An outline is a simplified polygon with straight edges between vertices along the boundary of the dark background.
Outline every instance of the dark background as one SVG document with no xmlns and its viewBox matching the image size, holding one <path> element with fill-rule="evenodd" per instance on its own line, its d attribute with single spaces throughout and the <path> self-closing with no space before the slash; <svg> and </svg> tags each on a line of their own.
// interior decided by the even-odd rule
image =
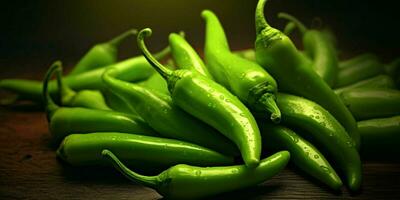
<svg viewBox="0 0 400 200">
<path fill-rule="evenodd" d="M 221 20 L 227 34 L 232 49 L 239 49 L 253 46 L 255 36 L 254 25 L 254 12 L 257 0 L 221 0 L 217 1 L 205 0 L 140 0 L 97 1 L 93 0 L 67 1 L 41 0 L 43 1 L 9 1 L 3 2 L 0 14 L 0 71 L 1 77 L 16 76 L 20 70 L 40 69 L 39 72 L 44 72 L 48 65 L 57 59 L 62 60 L 66 66 L 71 67 L 93 44 L 107 40 L 128 29 L 135 28 L 151 27 L 154 33 L 148 44 L 154 52 L 167 44 L 167 37 L 169 33 L 184 30 L 190 43 L 198 49 L 202 49 L 204 38 L 204 23 L 200 16 L 201 9 L 209 9 L 214 10 Z M 399 55 L 400 50 L 399 23 L 400 15 L 395 1 L 328 0 L 272 0 L 267 2 L 265 13 L 271 25 L 281 29 L 287 21 L 276 18 L 277 12 L 284 11 L 300 18 L 305 24 L 310 25 L 313 17 L 320 17 L 324 23 L 330 26 L 336 35 L 342 58 L 348 57 L 363 52 L 373 52 L 379 55 L 386 62 Z M 121 46 L 120 57 L 124 58 L 139 54 L 133 37 Z"/>
</svg>

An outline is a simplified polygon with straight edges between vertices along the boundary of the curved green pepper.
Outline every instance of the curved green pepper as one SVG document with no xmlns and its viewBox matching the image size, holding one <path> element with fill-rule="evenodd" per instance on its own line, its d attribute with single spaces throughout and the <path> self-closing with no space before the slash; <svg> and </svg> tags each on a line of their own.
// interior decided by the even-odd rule
<svg viewBox="0 0 400 200">
<path fill-rule="evenodd" d="M 338 74 L 338 61 L 337 54 L 335 50 L 334 45 L 327 36 L 326 38 L 326 33 L 315 29 L 308 29 L 304 24 L 294 17 L 286 13 L 279 13 L 277 17 L 283 18 L 295 23 L 297 27 L 300 31 L 303 37 L 304 50 L 307 56 L 312 59 L 312 67 L 323 80 L 331 87 L 335 85 Z"/>
<path fill-rule="evenodd" d="M 74 75 L 78 74 L 98 68 L 110 65 L 115 63 L 117 59 L 117 50 L 118 52 L 117 46 L 124 40 L 129 37 L 137 34 L 137 29 L 132 29 L 123 33 L 108 41 L 103 43 L 97 44 L 90 49 L 80 60 L 71 71 L 68 75 Z"/>
<path fill-rule="evenodd" d="M 365 60 L 374 61 L 378 61 L 378 57 L 375 54 L 371 53 L 364 53 L 359 55 L 358 55 L 349 59 L 342 61 L 339 62 L 339 69 L 342 69 L 354 66 L 354 65 L 358 65 L 358 63 L 361 63 L 367 61 Z"/>
<path fill-rule="evenodd" d="M 386 75 L 379 75 L 362 81 L 360 81 L 351 85 L 345 86 L 347 87 L 338 88 L 334 90 L 336 94 L 341 94 L 342 92 L 349 91 L 356 88 L 388 88 L 395 89 L 396 87 L 394 82 L 390 76 Z"/>
<path fill-rule="evenodd" d="M 273 77 L 259 65 L 256 63 L 240 57 L 231 52 L 222 26 L 216 15 L 211 10 L 203 10 L 202 15 L 206 23 L 205 57 L 208 68 L 215 80 L 229 90 L 252 109 L 258 112 L 268 113 L 271 116 L 269 117 L 274 123 L 279 123 L 281 114 L 275 102 L 276 98 L 275 95 L 277 92 L 277 84 Z"/>
<path fill-rule="evenodd" d="M 104 86 L 101 79 L 101 76 L 107 68 L 115 68 L 116 77 L 122 80 L 127 81 L 138 81 L 146 79 L 155 72 L 154 70 L 149 64 L 143 56 L 140 56 L 128 59 L 109 66 L 85 72 L 80 74 L 64 77 L 64 82 L 72 89 L 77 91 L 87 89 L 102 90 Z M 0 81 L 0 88 L 16 93 L 23 99 L 32 100 L 38 102 L 42 102 L 42 83 L 39 81 L 19 79 L 4 79 Z M 167 47 L 154 56 L 159 60 L 169 54 L 170 49 Z M 56 94 L 57 90 L 56 83 L 52 80 L 49 84 L 49 91 L 51 95 Z"/>
<path fill-rule="evenodd" d="M 361 137 L 362 145 L 361 152 L 363 157 L 374 157 L 386 159 L 399 159 L 398 155 L 400 152 L 399 148 L 400 142 L 400 115 L 387 118 L 368 119 L 370 120 L 359 121 L 358 124 L 357 122 Z"/>
<path fill-rule="evenodd" d="M 113 69 L 111 68 L 103 74 L 103 79 L 105 84 L 110 90 L 130 104 L 141 117 L 154 129 L 161 135 L 168 138 L 173 138 L 186 141 L 232 155 L 237 152 L 237 148 L 226 138 L 220 134 L 214 129 L 206 124 L 196 119 L 175 105 L 169 95 L 165 94 L 142 87 L 136 84 L 126 82 L 113 78 Z"/>
<path fill-rule="evenodd" d="M 362 175 L 361 172 L 361 161 L 353 140 L 349 137 L 345 130 L 340 124 L 329 112 L 319 105 L 311 101 L 304 98 L 282 93 L 278 93 L 277 98 L 277 103 L 281 110 L 282 114 L 282 123 L 298 127 L 307 132 L 298 132 L 304 137 L 316 145 L 318 149 L 330 156 L 339 170 L 343 171 L 347 179 L 347 184 L 351 190 L 358 190 L 361 184 Z"/>
<path fill-rule="evenodd" d="M 239 99 L 232 94 L 222 86 L 195 71 L 182 69 L 173 71 L 165 67 L 154 58 L 147 49 L 144 43 L 144 38 L 151 35 L 151 29 L 147 28 L 140 31 L 137 38 L 138 45 L 142 53 L 152 66 L 167 80 L 168 86 L 173 102 L 185 111 L 204 122 L 210 125 L 224 135 L 234 142 L 239 149 L 246 166 L 253 168 L 257 166 L 259 162 L 261 151 L 261 138 L 255 119 L 248 109 L 241 103 Z"/>
<path fill-rule="evenodd" d="M 169 43 L 171 50 L 171 56 L 172 54 L 174 60 L 179 67 L 183 69 L 195 70 L 201 74 L 212 79 L 212 77 L 204 63 L 196 52 L 185 39 L 185 38 L 177 34 L 173 33 L 172 32 L 169 36 Z"/>
<path fill-rule="evenodd" d="M 341 93 L 340 96 L 345 105 L 347 106 L 357 120 L 370 119 L 374 118 L 387 117 L 400 114 L 400 90 L 377 88 L 357 88 L 352 90 Z"/>
<path fill-rule="evenodd" d="M 84 108 L 76 108 L 60 107 L 53 102 L 48 92 L 48 83 L 53 73 L 60 69 L 60 62 L 55 62 L 50 68 L 46 74 L 43 86 L 43 97 L 50 131 L 54 139 L 54 141 L 59 142 L 66 136 L 72 133 L 87 133 L 101 131 L 116 131 L 128 133 L 133 133 L 145 135 L 159 135 L 151 128 L 140 118 L 134 115 L 125 114 L 106 110 L 99 110 Z"/>
<path fill-rule="evenodd" d="M 339 70 L 338 75 L 337 83 L 334 87 L 341 87 L 349 85 L 368 78 L 384 73 L 384 68 L 382 63 L 381 63 L 376 59 L 364 59 L 359 61 L 348 67 L 342 68 Z"/>
<path fill-rule="evenodd" d="M 309 61 L 298 51 L 291 40 L 285 35 L 278 30 L 270 26 L 266 21 L 264 17 L 263 11 L 266 0 L 260 0 L 257 5 L 255 17 L 257 38 L 255 44 L 257 62 L 262 66 L 274 77 L 278 84 L 280 91 L 293 94 L 304 97 L 316 102 L 327 110 L 341 123 L 358 146 L 359 143 L 359 136 L 355 119 L 340 99 L 318 74 L 314 72 Z"/>
<path fill-rule="evenodd" d="M 332 167 L 322 154 L 312 144 L 298 135 L 290 129 L 283 126 L 266 123 L 259 123 L 263 141 L 263 147 L 279 151 L 284 150 L 288 150 L 291 155 L 291 159 L 296 166 L 318 180 L 327 185 L 334 190 L 338 190 L 343 185 L 341 180 Z"/>
<path fill-rule="evenodd" d="M 172 199 L 197 199 L 235 190 L 256 185 L 263 182 L 277 174 L 286 166 L 290 158 L 289 152 L 283 151 L 276 153 L 267 158 L 261 160 L 260 165 L 254 169 L 250 169 L 244 165 L 217 167 L 198 167 L 181 164 L 172 167 L 155 176 L 145 176 L 130 170 L 109 150 L 103 150 L 102 154 L 124 175 L 129 179 L 154 189 L 164 197 Z"/>
<path fill-rule="evenodd" d="M 176 140 L 157 137 L 139 135 L 116 132 L 98 132 L 87 134 L 73 134 L 66 137 L 61 144 L 57 151 L 57 155 L 69 164 L 78 166 L 87 165 L 104 165 L 108 164 L 101 156 L 102 150 L 106 148 L 112 151 L 120 157 L 127 164 L 136 168 L 146 170 L 146 168 L 163 168 L 170 167 L 177 164 L 188 164 L 202 166 L 208 166 L 229 165 L 233 164 L 233 158 L 203 147 L 183 141 Z"/>
</svg>

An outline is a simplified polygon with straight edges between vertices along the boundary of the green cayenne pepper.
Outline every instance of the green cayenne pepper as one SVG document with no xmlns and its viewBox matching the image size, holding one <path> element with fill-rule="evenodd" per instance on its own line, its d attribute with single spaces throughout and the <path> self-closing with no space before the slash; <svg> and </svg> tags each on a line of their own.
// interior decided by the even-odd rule
<svg viewBox="0 0 400 200">
<path fill-rule="evenodd" d="M 360 189 L 362 176 L 360 157 L 353 141 L 346 132 L 339 122 L 325 109 L 314 102 L 301 97 L 298 97 L 293 95 L 278 93 L 277 98 L 277 103 L 281 110 L 282 114 L 282 123 L 301 128 L 303 131 L 298 132 L 303 137 L 309 140 L 319 149 L 330 156 L 334 162 L 336 167 L 343 172 L 347 179 L 347 184 L 352 191 Z"/>
<path fill-rule="evenodd" d="M 247 108 L 241 103 L 239 99 L 232 94 L 222 86 L 195 71 L 182 69 L 173 71 L 165 67 L 154 58 L 147 49 L 144 43 L 144 38 L 151 35 L 151 29 L 147 28 L 140 31 L 137 38 L 138 45 L 145 57 L 160 74 L 167 80 L 168 86 L 173 102 L 185 111 L 213 127 L 223 134 L 235 143 L 239 149 L 246 166 L 253 168 L 259 164 L 261 151 L 261 138 L 257 124 L 253 116 Z"/>
<path fill-rule="evenodd" d="M 373 118 L 388 117 L 400 114 L 400 91 L 395 89 L 373 88 L 358 88 L 343 92 L 340 95 L 340 96 L 345 105 L 346 105 L 357 120 L 371 119 Z"/>
<path fill-rule="evenodd" d="M 264 7 L 267 0 L 259 0 L 256 11 L 255 17 L 257 38 L 255 44 L 257 62 L 262 66 L 274 77 L 278 84 L 280 91 L 290 93 L 307 98 L 319 104 L 331 113 L 345 128 L 348 133 L 359 147 L 359 136 L 355 119 L 340 99 L 329 86 L 311 67 L 312 64 L 297 50 L 293 43 L 288 37 L 278 30 L 270 26 L 264 18 Z"/>
<path fill-rule="evenodd" d="M 111 150 L 116 154 L 126 163 L 130 166 L 141 169 L 146 170 L 146 168 L 163 168 L 170 167 L 177 164 L 188 164 L 200 166 L 208 166 L 229 165 L 233 164 L 233 157 L 226 156 L 214 151 L 197 145 L 182 141 L 171 139 L 149 136 L 116 132 L 98 132 L 87 134 L 71 134 L 64 139 L 57 151 L 57 155 L 65 161 L 75 166 L 88 165 L 104 165 L 108 164 L 102 157 L 101 153 L 104 148 Z"/>
<path fill-rule="evenodd" d="M 105 149 L 102 153 L 105 158 L 109 159 L 113 166 L 129 179 L 133 181 L 154 189 L 164 197 L 171 199 L 197 199 L 252 186 L 263 182 L 277 174 L 286 166 L 290 158 L 290 153 L 286 151 L 281 151 L 261 160 L 259 165 L 255 169 L 250 169 L 244 165 L 213 167 L 200 167 L 181 164 L 172 167 L 155 176 L 145 176 L 130 170 L 110 151 Z"/>
<path fill-rule="evenodd" d="M 276 98 L 275 95 L 277 92 L 277 84 L 273 77 L 266 72 L 261 66 L 256 63 L 240 57 L 230 51 L 229 45 L 222 26 L 217 17 L 211 10 L 203 10 L 202 15 L 206 23 L 205 57 L 209 71 L 217 82 L 225 87 L 251 108 L 257 112 L 268 113 L 271 120 L 276 123 L 279 123 L 281 114 L 275 102 Z"/>
<path fill-rule="evenodd" d="M 284 150 L 288 150 L 291 155 L 291 159 L 296 166 L 318 180 L 327 185 L 334 190 L 339 190 L 342 185 L 342 181 L 341 180 L 332 167 L 319 150 L 309 142 L 301 137 L 290 129 L 283 126 L 264 122 L 259 123 L 263 141 L 263 148 L 271 149 L 279 151 Z"/>
</svg>

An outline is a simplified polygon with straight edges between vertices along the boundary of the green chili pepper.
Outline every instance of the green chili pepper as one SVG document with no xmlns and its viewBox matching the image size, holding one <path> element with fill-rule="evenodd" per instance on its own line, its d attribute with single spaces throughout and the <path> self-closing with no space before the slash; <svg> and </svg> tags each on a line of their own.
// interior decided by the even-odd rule
<svg viewBox="0 0 400 200">
<path fill-rule="evenodd" d="M 99 110 L 84 108 L 78 108 L 60 107 L 53 102 L 48 91 L 48 84 L 52 74 L 60 70 L 61 62 L 55 62 L 48 71 L 45 77 L 43 85 L 43 99 L 46 109 L 47 117 L 49 124 L 49 128 L 55 142 L 61 141 L 66 136 L 72 133 L 87 133 L 99 131 L 115 131 L 140 134 L 145 135 L 159 135 L 140 118 L 134 115 L 125 114 L 106 110 Z M 58 79 L 58 83 L 60 83 L 60 79 Z"/>
<path fill-rule="evenodd" d="M 196 119 L 175 105 L 169 95 L 147 89 L 136 84 L 126 82 L 113 78 L 113 69 L 111 68 L 103 74 L 103 79 L 105 84 L 110 90 L 130 104 L 135 110 L 145 121 L 163 137 L 172 138 L 186 141 L 219 151 L 231 155 L 236 154 L 237 148 L 225 137 L 220 134 L 214 129 L 206 124 Z"/>
<path fill-rule="evenodd" d="M 187 164 L 203 166 L 229 165 L 233 164 L 233 158 L 203 147 L 193 144 L 177 140 L 148 136 L 115 132 L 97 132 L 99 133 L 81 134 L 73 134 L 66 137 L 56 152 L 58 156 L 70 164 L 75 165 L 105 165 L 107 164 L 101 155 L 102 150 L 106 148 L 112 151 L 120 157 L 125 162 L 129 165 L 138 168 L 144 169 L 149 168 L 161 168 L 170 167 L 177 164 Z"/>
<path fill-rule="evenodd" d="M 298 135 L 290 129 L 283 126 L 266 123 L 259 123 L 260 128 L 263 140 L 263 149 L 271 149 L 279 151 L 282 150 L 288 150 L 291 155 L 291 159 L 296 166 L 318 180 L 327 185 L 334 190 L 338 190 L 343 185 L 341 180 L 332 167 L 322 154 L 312 144 Z"/>
<path fill-rule="evenodd" d="M 255 57 L 255 53 L 254 49 L 243 49 L 245 50 L 235 51 L 233 53 L 241 57 L 255 62 L 256 61 Z"/>
<path fill-rule="evenodd" d="M 384 68 L 382 63 L 375 59 L 365 59 L 359 61 L 348 67 L 342 68 L 339 70 L 337 83 L 334 87 L 341 87 L 346 86 L 365 79 L 384 73 Z"/>
<path fill-rule="evenodd" d="M 212 77 L 207 68 L 203 62 L 200 57 L 196 52 L 185 39 L 185 38 L 177 34 L 173 33 L 172 32 L 169 36 L 169 43 L 171 50 L 171 54 L 173 58 L 177 65 L 183 69 L 195 70 L 201 74 L 212 79 Z"/>
<path fill-rule="evenodd" d="M 64 83 L 62 75 L 63 69 L 62 70 L 62 65 L 60 61 L 58 61 L 56 65 L 56 69 L 54 69 L 56 73 L 57 81 L 59 83 L 58 88 L 60 94 L 61 100 L 61 104 L 62 106 L 73 107 L 81 107 L 97 109 L 102 110 L 111 110 L 107 105 L 103 96 L 101 92 L 96 90 L 82 90 L 78 92 L 74 91 L 65 84 Z M 47 81 L 46 84 L 48 84 Z"/>
<path fill-rule="evenodd" d="M 256 63 L 240 57 L 231 52 L 222 26 L 217 17 L 212 11 L 204 10 L 202 16 L 206 23 L 205 57 L 208 69 L 217 82 L 225 87 L 235 95 L 243 102 L 248 105 L 253 110 L 270 114 L 270 118 L 274 123 L 279 123 L 281 114 L 275 102 L 276 98 L 275 95 L 277 92 L 277 84 L 273 77 L 266 72 L 261 66 Z"/>
<path fill-rule="evenodd" d="M 239 149 L 246 166 L 253 168 L 257 166 L 260 160 L 261 148 L 261 138 L 255 119 L 248 109 L 241 103 L 239 99 L 232 94 L 222 86 L 208 78 L 195 71 L 182 69 L 173 71 L 165 67 L 154 58 L 147 49 L 144 43 L 144 38 L 151 35 L 151 29 L 147 28 L 140 31 L 137 38 L 138 45 L 142 53 L 152 66 L 167 80 L 168 86 L 173 102 L 185 111 L 216 129 L 235 143 Z"/>
<path fill-rule="evenodd" d="M 260 165 L 254 169 L 250 169 L 244 165 L 229 166 L 221 167 L 198 167 L 181 164 L 172 167 L 155 176 L 145 176 L 130 170 L 109 150 L 103 150 L 102 155 L 108 159 L 114 166 L 118 170 L 129 179 L 154 189 L 164 197 L 172 199 L 197 199 L 235 190 L 256 185 L 263 182 L 277 174 L 286 166 L 290 158 L 289 152 L 283 151 L 276 153 L 267 158 L 261 160 Z"/>
<path fill-rule="evenodd" d="M 282 123 L 298 127 L 307 132 L 299 132 L 302 136 L 311 141 L 319 149 L 331 157 L 338 169 L 344 172 L 347 179 L 347 184 L 351 190 L 358 190 L 361 184 L 362 175 L 361 172 L 361 163 L 358 152 L 352 139 L 347 134 L 344 128 L 340 124 L 329 112 L 319 105 L 311 101 L 304 98 L 282 93 L 278 93 L 277 98 L 277 103 L 281 110 L 282 114 Z"/>
<path fill-rule="evenodd" d="M 297 27 L 300 31 L 303 37 L 304 50 L 307 56 L 312 59 L 313 62 L 312 67 L 317 73 L 329 86 L 333 86 L 335 84 L 338 74 L 338 63 L 337 54 L 333 45 L 323 32 L 315 29 L 309 29 L 301 22 L 296 18 L 286 13 L 279 13 L 277 17 L 283 18 L 295 23 Z"/>
<path fill-rule="evenodd" d="M 153 69 L 142 55 L 137 57 L 131 58 L 106 67 L 92 70 L 87 72 L 71 76 L 66 76 L 64 79 L 65 84 L 69 86 L 72 89 L 77 91 L 87 89 L 102 90 L 104 86 L 100 77 L 107 68 L 115 68 L 116 78 L 126 81 L 138 81 L 146 79 L 155 72 Z M 39 81 L 19 79 L 5 79 L 0 81 L 0 88 L 16 93 L 23 99 L 32 100 L 38 102 L 42 102 L 42 83 Z M 167 47 L 154 56 L 159 60 L 169 54 L 170 49 Z M 56 83 L 52 81 L 49 84 L 49 91 L 51 95 L 57 93 Z"/>
<path fill-rule="evenodd" d="M 386 158 L 393 159 L 394 154 L 398 161 L 398 155 L 400 152 L 399 148 L 400 142 L 400 115 L 391 117 L 387 118 L 380 118 L 361 121 L 358 122 L 358 127 L 360 131 L 362 146 L 361 150 L 363 157 L 373 157 Z"/>
<path fill-rule="evenodd" d="M 338 88 L 334 90 L 336 94 L 341 94 L 342 92 L 349 91 L 356 88 L 388 88 L 395 89 L 396 87 L 394 82 L 390 76 L 386 75 L 379 75 L 374 77 L 346 86 L 347 87 Z"/>
<path fill-rule="evenodd" d="M 349 109 L 357 120 L 370 119 L 374 118 L 387 117 L 400 114 L 400 90 L 377 88 L 357 88 L 349 91 L 343 92 L 339 95 L 344 103 Z"/>
<path fill-rule="evenodd" d="M 256 58 L 258 63 L 262 66 L 274 77 L 278 84 L 280 91 L 293 94 L 304 97 L 316 102 L 327 110 L 341 123 L 358 146 L 359 142 L 359 135 L 357 131 L 356 121 L 352 115 L 340 99 L 318 74 L 314 72 L 309 61 L 303 56 L 299 52 L 289 38 L 278 30 L 270 26 L 266 21 L 264 17 L 263 11 L 266 0 L 260 0 L 257 5 L 255 17 L 257 38 L 255 43 L 256 49 Z"/>
<path fill-rule="evenodd" d="M 128 31 L 127 31 L 116 37 L 104 43 L 97 44 L 88 51 L 80 60 L 68 75 L 74 75 L 78 74 L 98 68 L 110 65 L 115 63 L 117 59 L 117 50 L 118 52 L 117 46 L 124 40 L 130 36 L 137 35 L 137 29 L 133 29 Z"/>
<path fill-rule="evenodd" d="M 339 68 L 342 69 L 354 66 L 354 65 L 358 65 L 358 63 L 361 63 L 367 61 L 365 60 L 373 61 L 371 60 L 377 61 L 378 59 L 378 58 L 375 54 L 371 53 L 364 53 L 359 55 L 358 55 L 352 58 L 342 61 L 339 62 Z"/>
</svg>

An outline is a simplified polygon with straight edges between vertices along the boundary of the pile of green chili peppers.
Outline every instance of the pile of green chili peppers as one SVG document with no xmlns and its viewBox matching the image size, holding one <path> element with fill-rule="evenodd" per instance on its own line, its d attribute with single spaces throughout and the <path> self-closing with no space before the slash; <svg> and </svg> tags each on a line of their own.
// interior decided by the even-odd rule
<svg viewBox="0 0 400 200">
<path fill-rule="evenodd" d="M 75 166 L 96 165 L 113 166 L 132 181 L 155 189 L 164 197 L 175 199 L 197 199 L 252 186 L 263 182 L 278 174 L 289 162 L 332 190 L 340 190 L 344 184 L 352 191 L 359 191 L 362 185 L 362 173 L 361 158 L 378 158 L 383 154 L 397 155 L 400 142 L 400 92 L 396 87 L 400 87 L 400 58 L 384 65 L 375 54 L 367 53 L 345 60 L 339 59 L 333 34 L 326 29 L 307 28 L 301 21 L 286 13 L 278 13 L 279 18 L 289 21 L 283 32 L 269 25 L 264 15 L 265 0 L 259 0 L 255 13 L 256 37 L 254 48 L 232 51 L 222 24 L 214 12 L 207 10 L 201 12 L 205 28 L 204 58 L 201 58 L 182 33 L 171 33 L 168 38 L 169 45 L 155 54 L 150 53 L 145 41 L 152 33 L 152 29 L 130 30 L 106 42 L 95 45 L 82 58 L 68 75 L 63 77 L 62 63 L 58 60 L 52 64 L 42 82 L 33 80 L 5 79 L 0 81 L 0 88 L 15 93 L 11 102 L 29 100 L 41 104 L 45 109 L 50 132 L 58 145 L 57 156 L 66 163 Z M 142 55 L 121 61 L 117 61 L 118 47 L 127 37 L 135 37 Z M 296 29 L 300 31 L 304 48 L 299 50 L 288 35 Z M 167 64 L 161 64 L 169 57 Z"/>
</svg>

